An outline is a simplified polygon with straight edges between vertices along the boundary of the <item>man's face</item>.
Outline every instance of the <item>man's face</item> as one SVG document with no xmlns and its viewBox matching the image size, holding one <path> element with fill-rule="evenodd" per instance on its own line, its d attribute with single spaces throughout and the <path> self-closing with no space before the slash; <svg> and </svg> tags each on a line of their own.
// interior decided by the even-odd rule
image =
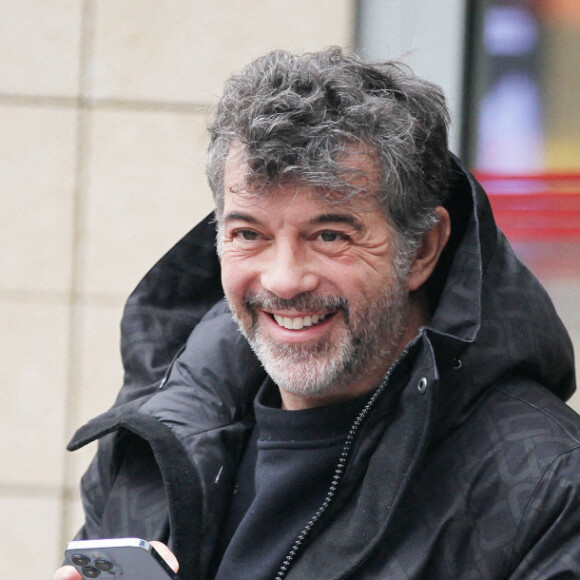
<svg viewBox="0 0 580 580">
<path fill-rule="evenodd" d="M 244 164 L 233 155 L 226 169 L 224 211 L 220 229 L 222 276 L 223 287 L 235 318 L 270 376 L 281 389 L 282 395 L 321 403 L 355 396 L 375 387 L 407 342 L 408 295 L 406 273 L 398 276 L 394 270 L 394 234 L 386 218 L 371 199 L 356 202 L 330 203 L 317 197 L 309 186 L 298 184 L 273 188 L 259 195 L 244 194 Z M 351 163 L 372 175 L 371 164 L 363 158 L 354 158 Z"/>
</svg>

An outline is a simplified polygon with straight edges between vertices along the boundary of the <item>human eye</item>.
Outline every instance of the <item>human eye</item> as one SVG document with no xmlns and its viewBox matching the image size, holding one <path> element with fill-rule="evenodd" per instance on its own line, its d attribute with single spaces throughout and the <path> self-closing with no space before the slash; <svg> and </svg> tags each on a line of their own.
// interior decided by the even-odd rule
<svg viewBox="0 0 580 580">
<path fill-rule="evenodd" d="M 233 232 L 233 237 L 240 239 L 244 241 L 254 241 L 258 239 L 258 232 L 248 229 L 241 229 Z"/>
<path fill-rule="evenodd" d="M 325 230 L 318 233 L 317 236 L 318 240 L 325 243 L 341 242 L 346 241 L 350 238 L 346 233 L 330 230 Z"/>
<path fill-rule="evenodd" d="M 242 226 L 243 227 L 233 228 L 226 237 L 229 239 L 232 248 L 236 248 L 241 251 L 253 251 L 262 246 L 265 241 L 265 238 L 262 232 L 256 229 Z"/>
<path fill-rule="evenodd" d="M 339 230 L 330 230 L 326 229 L 316 232 L 313 236 L 313 247 L 320 252 L 329 255 L 337 255 L 347 250 L 351 237 L 346 233 Z"/>
</svg>

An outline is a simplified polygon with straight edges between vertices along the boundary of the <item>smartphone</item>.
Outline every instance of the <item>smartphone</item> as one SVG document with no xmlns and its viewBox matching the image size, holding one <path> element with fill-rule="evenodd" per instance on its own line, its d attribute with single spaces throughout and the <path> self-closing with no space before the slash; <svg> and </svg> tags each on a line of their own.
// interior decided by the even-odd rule
<svg viewBox="0 0 580 580">
<path fill-rule="evenodd" d="M 65 552 L 66 560 L 79 571 L 83 578 L 101 578 L 111 580 L 119 578 L 123 580 L 179 580 L 179 576 L 174 572 L 149 542 L 136 538 L 122 538 L 120 539 L 107 539 L 74 541 L 68 543 Z"/>
</svg>

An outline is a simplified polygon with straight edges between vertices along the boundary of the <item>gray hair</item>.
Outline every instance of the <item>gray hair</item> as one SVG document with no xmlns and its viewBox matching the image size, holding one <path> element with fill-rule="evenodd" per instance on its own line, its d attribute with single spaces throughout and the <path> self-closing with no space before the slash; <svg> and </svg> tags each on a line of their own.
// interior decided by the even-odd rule
<svg viewBox="0 0 580 580">
<path fill-rule="evenodd" d="M 223 213 L 225 165 L 232 144 L 240 142 L 248 169 L 247 184 L 262 193 L 268 186 L 294 181 L 305 182 L 323 197 L 334 200 L 352 197 L 364 190 L 343 161 L 352 149 L 365 152 L 379 167 L 381 183 L 373 185 L 373 192 L 398 235 L 398 257 L 407 262 L 421 242 L 422 236 L 438 221 L 433 209 L 443 203 L 448 189 L 451 169 L 447 145 L 447 129 L 449 117 L 442 91 L 436 86 L 416 76 L 407 68 L 395 62 L 368 64 L 356 56 L 345 55 L 340 48 L 333 47 L 324 51 L 298 56 L 285 51 L 274 51 L 254 61 L 228 81 L 209 129 L 210 142 L 207 160 L 207 176 L 216 202 L 218 222 Z"/>
</svg>

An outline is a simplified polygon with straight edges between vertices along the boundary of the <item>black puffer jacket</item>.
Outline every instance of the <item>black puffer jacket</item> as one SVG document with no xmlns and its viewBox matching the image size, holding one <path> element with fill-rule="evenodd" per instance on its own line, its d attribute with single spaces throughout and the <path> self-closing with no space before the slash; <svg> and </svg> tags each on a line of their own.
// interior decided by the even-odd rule
<svg viewBox="0 0 580 580">
<path fill-rule="evenodd" d="M 570 341 L 545 291 L 515 256 L 494 222 L 485 194 L 469 174 L 458 165 L 449 204 L 453 227 L 452 238 L 428 286 L 434 310 L 431 326 L 420 331 L 355 424 L 323 509 L 314 516 L 277 577 L 291 580 L 386 579 L 565 579 L 580 578 L 580 418 L 562 402 L 574 391 L 573 353 Z M 114 407 L 79 430 L 69 446 L 72 450 L 100 437 L 99 453 L 82 481 L 87 520 L 78 537 L 137 536 L 168 541 L 180 560 L 184 580 L 204 580 L 235 479 L 237 465 L 253 424 L 252 401 L 264 373 L 231 319 L 223 299 L 210 219 L 195 228 L 150 271 L 127 302 L 123 323 L 122 351 L 126 370 L 125 383 Z"/>
</svg>

